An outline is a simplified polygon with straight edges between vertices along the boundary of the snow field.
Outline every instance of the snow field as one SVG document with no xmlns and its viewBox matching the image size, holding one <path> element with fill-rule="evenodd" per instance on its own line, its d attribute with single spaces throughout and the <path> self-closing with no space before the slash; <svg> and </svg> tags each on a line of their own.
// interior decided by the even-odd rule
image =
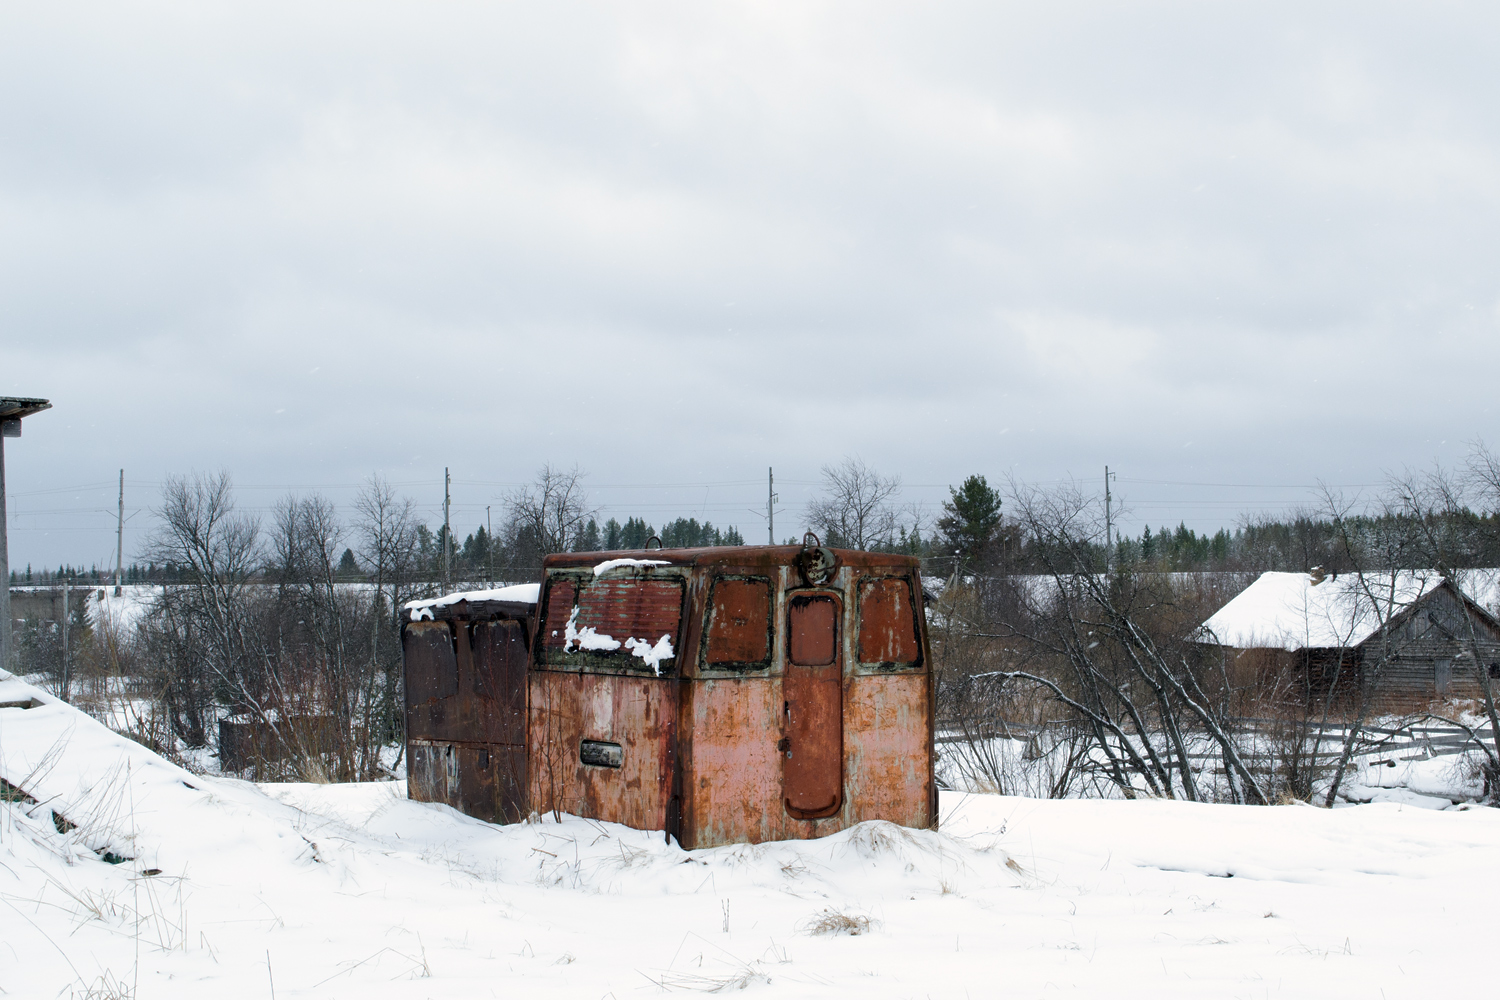
<svg viewBox="0 0 1500 1000">
<path fill-rule="evenodd" d="M 101 982 L 137 985 L 137 997 L 268 998 L 306 998 L 627 997 L 720 990 L 789 997 L 1424 997 L 1463 989 L 1486 996 L 1495 923 L 1488 915 L 1500 886 L 1500 811 L 1480 808 L 1439 812 L 1384 803 L 1329 811 L 1306 806 L 1247 808 L 1160 801 L 1042 800 L 945 793 L 942 833 L 868 823 L 825 839 L 684 852 L 655 834 L 566 816 L 495 828 L 440 806 L 407 802 L 402 784 L 264 785 L 189 774 L 15 680 L 0 680 L 0 703 L 39 699 L 37 708 L 0 708 L 0 774 L 38 800 L 0 803 L 0 989 L 15 997 L 65 997 Z M 52 809 L 78 825 L 59 833 Z M 113 866 L 96 851 L 134 859 Z"/>
</svg>

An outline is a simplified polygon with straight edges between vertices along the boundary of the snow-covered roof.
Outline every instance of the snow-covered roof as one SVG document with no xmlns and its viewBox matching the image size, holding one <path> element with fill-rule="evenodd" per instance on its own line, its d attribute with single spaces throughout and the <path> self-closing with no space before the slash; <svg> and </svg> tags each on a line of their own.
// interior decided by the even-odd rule
<svg viewBox="0 0 1500 1000">
<path fill-rule="evenodd" d="M 1289 650 L 1356 646 L 1372 636 L 1386 619 L 1401 612 L 1438 586 L 1444 578 L 1437 570 L 1419 570 L 1388 574 L 1365 574 L 1363 583 L 1357 574 L 1326 575 L 1318 582 L 1307 573 L 1266 572 L 1204 623 L 1205 639 L 1236 648 L 1276 648 Z"/>
<path fill-rule="evenodd" d="M 472 602 L 497 601 L 536 604 L 539 599 L 539 583 L 513 585 L 492 589 L 454 592 L 437 598 L 407 602 L 403 607 L 408 611 L 415 612 L 427 609 L 452 605 L 464 601 Z"/>
</svg>

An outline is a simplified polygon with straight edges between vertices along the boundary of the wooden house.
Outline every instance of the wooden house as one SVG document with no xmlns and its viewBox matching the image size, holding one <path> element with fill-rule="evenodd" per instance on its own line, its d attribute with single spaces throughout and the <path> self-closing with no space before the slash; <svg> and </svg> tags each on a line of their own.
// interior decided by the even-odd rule
<svg viewBox="0 0 1500 1000">
<path fill-rule="evenodd" d="M 1302 694 L 1318 702 L 1329 698 L 1347 708 L 1367 681 L 1378 711 L 1413 711 L 1435 700 L 1481 697 L 1481 676 L 1486 673 L 1500 688 L 1500 622 L 1454 581 L 1434 571 L 1409 571 L 1393 574 L 1332 574 L 1316 569 L 1311 573 L 1266 572 L 1204 623 L 1200 640 L 1223 648 L 1230 658 L 1231 670 L 1244 680 L 1252 675 L 1291 677 Z"/>
</svg>

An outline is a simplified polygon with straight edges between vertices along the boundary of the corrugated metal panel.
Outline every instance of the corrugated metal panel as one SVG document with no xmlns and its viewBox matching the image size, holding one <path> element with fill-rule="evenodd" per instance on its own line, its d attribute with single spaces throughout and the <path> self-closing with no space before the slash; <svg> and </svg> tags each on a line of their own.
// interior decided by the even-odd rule
<svg viewBox="0 0 1500 1000">
<path fill-rule="evenodd" d="M 603 580 L 586 587 L 579 596 L 578 627 L 594 627 L 599 634 L 608 635 L 620 640 L 630 637 L 655 640 L 666 634 L 676 643 L 680 624 L 683 588 L 680 580 Z"/>
<path fill-rule="evenodd" d="M 527 651 L 521 623 L 514 621 L 477 621 L 470 627 L 474 666 L 473 687 L 478 707 L 475 729 L 470 739 L 500 744 L 525 745 L 525 706 Z"/>
<path fill-rule="evenodd" d="M 544 646 L 549 649 L 562 647 L 566 641 L 566 625 L 569 620 L 576 602 L 577 588 L 574 582 L 567 578 L 556 578 L 548 581 L 545 598 L 546 607 L 542 640 Z"/>
<path fill-rule="evenodd" d="M 663 579 L 635 578 L 605 580 L 556 578 L 549 581 L 541 647 L 541 663 L 586 670 L 649 672 L 657 676 L 675 674 L 682 655 L 680 637 L 685 580 L 678 576 Z M 654 647 L 664 636 L 669 639 L 674 653 L 653 666 L 635 654 L 629 639 Z M 574 637 L 587 633 L 597 639 L 613 640 L 616 645 L 612 650 L 599 644 L 568 643 L 568 628 L 571 620 Z"/>
<path fill-rule="evenodd" d="M 449 626 L 446 622 L 422 622 L 409 624 L 404 631 L 403 638 L 407 704 L 407 733 L 413 737 L 435 739 L 448 738 L 459 713 L 455 697 L 458 691 L 456 654 Z"/>
</svg>

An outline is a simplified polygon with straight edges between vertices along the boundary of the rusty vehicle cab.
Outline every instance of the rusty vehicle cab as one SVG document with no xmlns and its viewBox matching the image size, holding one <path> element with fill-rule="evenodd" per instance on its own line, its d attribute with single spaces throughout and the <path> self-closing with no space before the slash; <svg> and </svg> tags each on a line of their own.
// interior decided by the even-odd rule
<svg viewBox="0 0 1500 1000">
<path fill-rule="evenodd" d="M 538 585 L 534 584 L 458 594 L 404 605 L 402 632 L 406 698 L 408 796 L 413 800 L 445 803 L 465 813 L 490 822 L 515 822 L 528 816 L 526 792 L 526 671 Z"/>
<path fill-rule="evenodd" d="M 534 807 L 667 832 L 685 848 L 822 836 L 863 820 L 882 819 L 913 827 L 934 826 L 937 813 L 933 762 L 933 692 L 917 559 L 910 557 L 824 548 L 810 544 L 552 555 L 545 558 L 528 674 L 529 803 Z"/>
</svg>

